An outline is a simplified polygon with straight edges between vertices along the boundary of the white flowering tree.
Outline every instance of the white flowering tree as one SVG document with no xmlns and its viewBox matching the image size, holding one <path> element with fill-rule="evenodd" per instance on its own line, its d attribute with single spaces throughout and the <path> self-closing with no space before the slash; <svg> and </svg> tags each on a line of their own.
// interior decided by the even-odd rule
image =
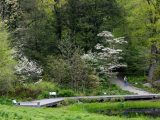
<svg viewBox="0 0 160 120">
<path fill-rule="evenodd" d="M 119 62 L 122 61 L 123 57 L 122 58 L 123 51 L 124 50 L 120 49 L 122 45 L 127 44 L 127 41 L 124 40 L 124 37 L 115 38 L 112 34 L 113 33 L 106 31 L 104 31 L 100 33 L 96 36 L 102 37 L 103 39 L 102 43 L 98 43 L 95 47 L 95 52 L 91 52 L 91 51 L 87 54 L 85 54 L 82 58 L 93 63 L 97 65 L 97 66 L 100 71 L 100 72 L 107 73 L 109 75 L 111 74 L 109 73 L 115 69 L 123 67 L 127 67 L 127 65 L 123 63 Z"/>
<path fill-rule="evenodd" d="M 28 79 L 35 79 L 32 81 L 36 81 L 41 78 L 41 77 L 43 70 L 37 63 L 37 62 L 29 60 L 26 56 L 23 56 L 23 55 L 19 53 L 19 55 L 17 52 L 16 56 L 17 56 L 19 60 L 17 65 L 16 68 L 16 74 L 20 75 L 21 77 L 21 82 L 23 82 L 27 80 Z"/>
</svg>

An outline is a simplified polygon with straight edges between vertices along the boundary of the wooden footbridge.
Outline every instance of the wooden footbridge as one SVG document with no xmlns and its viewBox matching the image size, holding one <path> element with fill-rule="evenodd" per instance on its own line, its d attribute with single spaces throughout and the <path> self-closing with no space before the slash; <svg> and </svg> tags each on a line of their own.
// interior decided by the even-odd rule
<svg viewBox="0 0 160 120">
<path fill-rule="evenodd" d="M 93 96 L 77 97 L 71 97 L 57 98 L 53 98 L 47 99 L 37 100 L 29 102 L 19 102 L 18 101 L 17 106 L 34 107 L 50 107 L 55 106 L 59 103 L 63 102 L 66 99 L 71 100 L 75 100 L 80 101 L 84 99 L 91 100 L 97 100 L 95 101 L 100 102 L 112 100 L 126 100 L 124 101 L 131 100 L 149 100 L 160 99 L 160 94 L 150 94 L 148 95 L 119 95 L 103 96 Z"/>
</svg>

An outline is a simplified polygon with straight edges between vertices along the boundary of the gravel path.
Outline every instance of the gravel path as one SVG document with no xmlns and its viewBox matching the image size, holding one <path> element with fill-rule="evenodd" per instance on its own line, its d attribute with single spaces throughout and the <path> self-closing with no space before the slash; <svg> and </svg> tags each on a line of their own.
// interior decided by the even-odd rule
<svg viewBox="0 0 160 120">
<path fill-rule="evenodd" d="M 116 84 L 118 86 L 123 90 L 128 91 L 135 94 L 142 95 L 149 95 L 153 93 L 150 93 L 139 88 L 137 88 L 131 85 L 130 84 L 126 85 L 125 84 L 122 80 L 118 79 L 114 79 L 110 82 L 113 84 Z"/>
</svg>

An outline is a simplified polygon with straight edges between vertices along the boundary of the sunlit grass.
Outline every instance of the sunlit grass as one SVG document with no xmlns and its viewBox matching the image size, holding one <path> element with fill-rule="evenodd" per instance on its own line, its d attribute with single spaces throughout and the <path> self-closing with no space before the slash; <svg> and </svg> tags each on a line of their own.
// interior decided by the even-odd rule
<svg viewBox="0 0 160 120">
<path fill-rule="evenodd" d="M 77 111 L 85 111 L 94 112 L 100 110 L 120 110 L 133 108 L 137 109 L 136 108 L 160 108 L 160 101 L 130 101 L 126 102 L 114 102 L 98 103 L 83 104 L 79 104 L 75 105 L 69 107 L 70 110 Z"/>
<path fill-rule="evenodd" d="M 121 117 L 115 116 L 108 116 L 94 113 L 94 111 L 102 109 L 116 109 L 135 108 L 160 108 L 160 102 L 140 101 L 142 102 L 132 102 L 118 103 L 120 102 L 114 103 L 110 102 L 104 103 L 100 103 L 82 104 L 77 104 L 65 107 L 55 108 L 29 108 L 12 106 L 0 105 L 0 120 L 153 120 L 157 120 L 160 118 L 148 118 L 144 116 L 139 117 L 135 116 L 134 118 Z"/>
</svg>

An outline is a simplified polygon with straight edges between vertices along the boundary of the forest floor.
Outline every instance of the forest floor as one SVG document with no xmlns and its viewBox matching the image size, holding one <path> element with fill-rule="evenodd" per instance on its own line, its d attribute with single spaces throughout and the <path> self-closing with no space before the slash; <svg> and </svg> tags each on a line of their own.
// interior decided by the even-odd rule
<svg viewBox="0 0 160 120">
<path fill-rule="evenodd" d="M 141 95 L 145 95 L 154 94 L 149 92 L 148 92 L 140 88 L 135 87 L 128 83 L 126 85 L 123 80 L 116 78 L 114 79 L 112 79 L 111 82 L 112 84 L 116 84 L 118 86 L 123 90 L 128 91 L 135 94 Z"/>
</svg>

